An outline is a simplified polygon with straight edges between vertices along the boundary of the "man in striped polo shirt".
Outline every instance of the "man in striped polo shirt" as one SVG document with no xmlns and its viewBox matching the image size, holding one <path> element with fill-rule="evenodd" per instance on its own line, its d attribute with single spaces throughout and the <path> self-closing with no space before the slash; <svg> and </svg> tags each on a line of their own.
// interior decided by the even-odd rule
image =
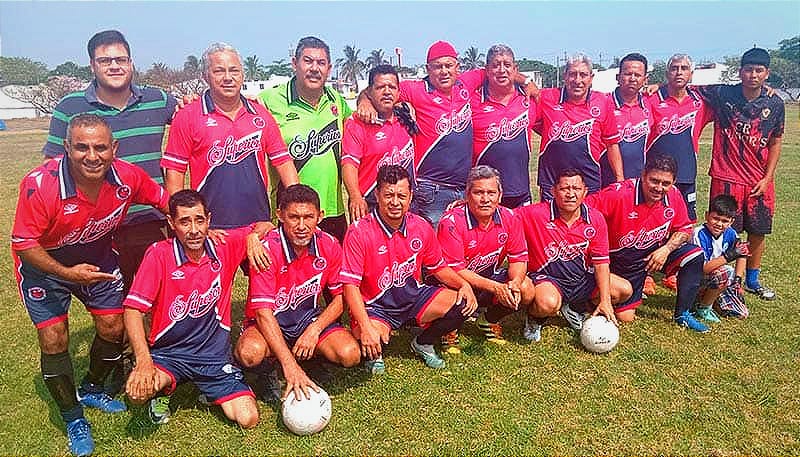
<svg viewBox="0 0 800 457">
<path fill-rule="evenodd" d="M 43 152 L 48 159 L 64 154 L 63 144 L 70 119 L 79 114 L 89 112 L 103 117 L 111 127 L 114 138 L 120 142 L 117 157 L 143 168 L 159 185 L 164 183 L 159 163 L 165 127 L 171 120 L 176 104 L 175 98 L 161 89 L 138 86 L 132 83 L 134 68 L 129 45 L 122 33 L 115 30 L 97 32 L 89 41 L 87 47 L 94 79 L 84 90 L 71 93 L 64 97 L 55 108 L 51 119 L 49 133 Z M 166 222 L 163 215 L 149 207 L 134 205 L 130 209 L 126 218 L 114 238 L 115 247 L 119 252 L 119 263 L 126 291 L 129 289 L 145 251 L 150 244 L 166 238 Z"/>
</svg>

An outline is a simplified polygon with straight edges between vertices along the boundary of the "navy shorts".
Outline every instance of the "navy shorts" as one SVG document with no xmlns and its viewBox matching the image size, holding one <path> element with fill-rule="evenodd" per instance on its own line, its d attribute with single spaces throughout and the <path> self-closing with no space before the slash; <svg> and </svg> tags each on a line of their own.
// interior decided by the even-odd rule
<svg viewBox="0 0 800 457">
<path fill-rule="evenodd" d="M 582 281 L 577 284 L 567 284 L 549 275 L 538 273 L 529 273 L 528 275 L 533 282 L 534 286 L 547 282 L 553 284 L 560 292 L 562 299 L 562 303 L 568 304 L 576 311 L 582 311 L 587 312 L 588 307 L 585 305 L 590 302 L 597 288 L 594 274 L 587 272 Z"/>
<path fill-rule="evenodd" d="M 413 297 L 399 307 L 388 308 L 381 306 L 380 302 L 366 305 L 366 310 L 369 318 L 384 322 L 387 326 L 393 330 L 397 330 L 413 318 L 418 326 L 423 326 L 420 319 L 426 308 L 440 292 L 444 290 L 443 288 L 434 286 L 422 285 L 417 289 Z"/>
<path fill-rule="evenodd" d="M 331 334 L 337 331 L 346 331 L 347 329 L 338 322 L 334 322 L 330 324 L 320 333 L 316 347 L 323 342 L 322 341 Z M 282 328 L 281 331 L 287 346 L 291 349 L 302 334 L 295 337 L 287 335 L 286 331 Z M 241 333 L 243 333 L 246 329 L 257 325 L 257 322 L 255 318 L 247 318 L 243 320 L 241 327 Z"/>
<path fill-rule="evenodd" d="M 675 187 L 679 190 L 683 197 L 686 205 L 689 219 L 693 222 L 697 222 L 696 207 L 696 202 L 697 198 L 696 189 L 696 183 L 676 183 Z"/>
<path fill-rule="evenodd" d="M 171 384 L 164 390 L 167 395 L 171 394 L 179 384 L 186 382 L 192 382 L 208 399 L 212 403 L 218 405 L 241 396 L 255 396 L 249 386 L 245 384 L 242 371 L 229 361 L 220 361 L 216 362 L 203 360 L 186 361 L 181 359 L 168 357 L 157 353 L 152 353 L 153 364 L 171 378 Z"/>
<path fill-rule="evenodd" d="M 71 300 L 73 295 L 84 304 L 88 311 L 95 315 L 123 313 L 124 285 L 120 270 L 116 264 L 105 268 L 101 267 L 101 271 L 113 274 L 117 278 L 111 281 L 104 281 L 86 286 L 64 280 L 55 276 L 44 273 L 37 269 L 21 262 L 15 255 L 16 270 L 15 271 L 22 300 L 34 325 L 38 328 L 43 328 L 57 323 L 67 319 Z"/>
<path fill-rule="evenodd" d="M 486 290 L 480 290 L 476 288 L 475 291 L 478 306 L 483 307 L 488 307 L 497 304 L 494 293 Z M 504 284 L 508 283 L 508 274 L 506 269 L 501 269 L 498 271 L 493 271 L 487 278 Z M 480 275 L 485 277 L 483 274 Z"/>
</svg>

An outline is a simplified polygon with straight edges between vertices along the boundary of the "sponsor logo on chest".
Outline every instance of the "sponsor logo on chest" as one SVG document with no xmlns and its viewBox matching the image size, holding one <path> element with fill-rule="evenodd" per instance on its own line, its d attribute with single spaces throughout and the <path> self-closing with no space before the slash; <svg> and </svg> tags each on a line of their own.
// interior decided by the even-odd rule
<svg viewBox="0 0 800 457">
<path fill-rule="evenodd" d="M 551 241 L 545 248 L 545 252 L 544 252 L 548 262 L 561 261 L 569 262 L 581 256 L 584 256 L 589 244 L 588 240 L 579 243 L 573 244 L 568 243 L 565 239 L 558 241 Z"/>
<path fill-rule="evenodd" d="M 386 290 L 392 287 L 402 287 L 410 276 L 411 278 L 417 269 L 416 259 L 418 254 L 414 254 L 406 260 L 400 263 L 394 261 L 391 267 L 385 267 L 383 272 L 380 276 L 378 282 L 378 287 L 382 290 Z"/>
<path fill-rule="evenodd" d="M 620 238 L 619 243 L 620 248 L 632 248 L 642 250 L 644 250 L 649 248 L 665 239 L 669 233 L 669 229 L 671 224 L 671 220 L 668 220 L 662 225 L 650 230 L 641 229 L 637 232 L 631 230 Z"/>
<path fill-rule="evenodd" d="M 276 308 L 274 312 L 278 313 L 289 309 L 294 310 L 307 299 L 313 297 L 313 303 L 316 304 L 316 298 L 321 291 L 321 287 L 322 273 L 319 273 L 301 284 L 297 285 L 292 285 L 290 288 L 282 287 L 277 292 L 275 299 Z"/>
<path fill-rule="evenodd" d="M 188 317 L 193 318 L 198 318 L 202 317 L 214 309 L 222 293 L 220 276 L 217 275 L 208 289 L 202 292 L 195 289 L 185 299 L 183 294 L 177 295 L 169 307 L 169 316 L 172 321 L 177 322 L 182 320 Z"/>
<path fill-rule="evenodd" d="M 593 125 L 596 120 L 592 118 L 573 124 L 569 120 L 562 122 L 554 122 L 551 128 L 551 138 L 560 140 L 566 142 L 572 142 L 580 138 L 584 138 L 590 136 L 593 130 Z"/>
<path fill-rule="evenodd" d="M 435 127 L 437 134 L 442 135 L 446 135 L 452 132 L 463 132 L 471 123 L 471 111 L 470 104 L 466 102 L 459 111 L 453 111 L 449 113 L 443 113 L 437 121 Z"/>
<path fill-rule="evenodd" d="M 75 229 L 63 237 L 58 243 L 59 247 L 66 245 L 81 244 L 86 244 L 98 240 L 115 229 L 121 223 L 128 203 L 123 203 L 104 218 L 97 220 L 91 219 L 83 226 Z"/>
<path fill-rule="evenodd" d="M 223 141 L 217 139 L 207 153 L 207 157 L 208 165 L 213 167 L 224 163 L 235 164 L 239 163 L 245 159 L 251 154 L 257 153 L 261 148 L 261 138 L 262 132 L 259 130 L 248 135 L 237 139 L 230 135 Z"/>
</svg>

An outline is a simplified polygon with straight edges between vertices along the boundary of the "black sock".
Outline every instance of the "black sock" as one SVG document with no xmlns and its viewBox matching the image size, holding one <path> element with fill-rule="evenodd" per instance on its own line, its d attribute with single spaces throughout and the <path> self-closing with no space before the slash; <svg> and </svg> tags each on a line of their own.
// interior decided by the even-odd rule
<svg viewBox="0 0 800 457">
<path fill-rule="evenodd" d="M 496 324 L 505 317 L 515 312 L 516 311 L 512 309 L 498 304 L 491 304 L 487 309 L 484 315 L 487 321 L 490 323 Z"/>
<path fill-rule="evenodd" d="M 41 353 L 40 364 L 44 383 L 56 403 L 65 422 L 67 423 L 84 416 L 82 407 L 78 401 L 76 396 L 72 362 L 68 351 L 56 354 L 49 354 Z"/>
<path fill-rule="evenodd" d="M 704 259 L 703 255 L 697 255 L 687 263 L 680 268 L 677 274 L 677 292 L 675 312 L 674 316 L 678 318 L 684 311 L 688 311 L 693 305 L 698 293 L 703 275 L 703 269 Z"/>
<path fill-rule="evenodd" d="M 468 317 L 461 314 L 464 307 L 464 303 L 458 303 L 450 308 L 450 310 L 443 316 L 433 321 L 417 338 L 418 344 L 430 345 L 439 341 L 443 335 L 453 330 L 459 329 Z"/>
<path fill-rule="evenodd" d="M 119 362 L 121 360 L 123 344 L 121 342 L 115 343 L 104 340 L 96 334 L 90 350 L 90 361 L 88 371 L 81 384 L 81 388 L 87 388 L 91 391 L 99 392 L 103 391 L 103 385 L 106 378 Z M 92 385 L 87 387 L 87 383 Z"/>
</svg>

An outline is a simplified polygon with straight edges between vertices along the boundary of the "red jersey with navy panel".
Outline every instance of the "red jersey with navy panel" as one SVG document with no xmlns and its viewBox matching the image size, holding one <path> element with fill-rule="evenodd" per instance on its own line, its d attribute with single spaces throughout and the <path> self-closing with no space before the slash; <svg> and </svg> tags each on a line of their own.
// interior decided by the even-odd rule
<svg viewBox="0 0 800 457">
<path fill-rule="evenodd" d="M 278 228 L 269 233 L 263 243 L 268 250 L 271 261 L 270 268 L 250 276 L 250 288 L 245 314 L 246 319 L 255 319 L 257 309 L 271 309 L 286 339 L 297 339 L 313 321 L 324 311 L 318 304 L 323 291 L 327 290 L 332 297 L 342 294 L 342 288 L 339 276 L 342 260 L 342 249 L 335 238 L 321 230 L 315 232 L 305 252 L 298 256 L 282 229 Z"/>
<path fill-rule="evenodd" d="M 414 136 L 417 178 L 461 189 L 464 188 L 471 161 L 473 135 L 472 114 L 470 103 L 470 95 L 480 84 L 484 76 L 483 70 L 474 70 L 460 74 L 452 90 L 451 97 L 434 88 L 427 77 L 420 81 L 405 80 L 400 82 L 400 100 L 411 103 L 414 108 L 420 132 Z"/>
<path fill-rule="evenodd" d="M 421 270 L 424 265 L 429 273 L 435 273 L 446 266 L 441 249 L 432 227 L 426 220 L 412 213 L 407 213 L 400 227 L 396 231 L 389 227 L 374 211 L 365 217 L 350 225 L 343 244 L 343 258 L 341 274 L 342 283 L 358 286 L 367 306 L 376 305 L 382 308 L 401 308 L 409 301 L 409 297 L 416 297 L 417 291 L 421 286 Z"/>
<path fill-rule="evenodd" d="M 584 100 L 579 103 L 570 102 L 565 88 L 551 88 L 540 91 L 540 100 L 536 104 L 536 117 L 533 124 L 534 130 L 542 136 L 538 167 L 538 179 L 542 200 L 552 199 L 552 187 L 559 173 L 567 169 L 576 169 L 581 172 L 590 193 L 599 191 L 601 186 L 600 159 L 607 147 L 620 141 L 620 134 L 613 114 L 614 110 L 613 102 L 604 94 L 589 90 Z"/>
<path fill-rule="evenodd" d="M 713 120 L 713 113 L 694 89 L 687 87 L 687 96 L 680 101 L 673 97 L 669 96 L 667 86 L 661 86 L 657 92 L 649 96 L 647 101 L 653 117 L 653 121 L 647 147 L 647 154 L 661 154 L 673 157 L 678 165 L 676 182 L 683 184 L 695 183 L 697 171 L 697 155 L 699 151 L 699 138 L 705 125 Z"/>
<path fill-rule="evenodd" d="M 185 173 L 188 167 L 190 171 L 190 187 L 200 192 L 207 200 L 208 208 L 212 215 L 212 228 L 234 228 L 269 219 L 270 213 L 268 190 L 267 157 L 274 167 L 291 160 L 274 118 L 265 108 L 242 97 L 243 108 L 239 110 L 234 121 L 217 111 L 207 89 L 201 98 L 180 110 L 173 120 L 165 153 L 161 162 L 162 167 Z"/>
<path fill-rule="evenodd" d="M 580 209 L 580 216 L 570 227 L 561 219 L 559 210 L 552 200 L 518 208 L 514 211 L 523 226 L 528 250 L 528 272 L 543 274 L 554 278 L 562 289 L 567 291 L 581 288 L 586 276 L 594 274 L 594 265 L 609 263 L 608 232 L 605 220 L 600 212 L 582 203 Z"/>
<path fill-rule="evenodd" d="M 640 177 L 644 168 L 646 146 L 652 123 L 652 116 L 644 98 L 641 94 L 637 94 L 636 102 L 632 104 L 625 103 L 619 93 L 619 87 L 608 95 L 614 105 L 614 115 L 620 135 L 619 145 L 623 166 L 624 177 L 627 179 Z M 616 181 L 606 154 L 601 160 L 602 188 Z"/>
<path fill-rule="evenodd" d="M 70 171 L 68 160 L 62 156 L 56 159 L 49 160 L 29 173 L 22 179 L 11 240 L 13 251 L 24 250 L 39 246 L 46 250 L 55 260 L 68 267 L 81 263 L 87 263 L 99 266 L 106 272 L 110 266 L 116 266 L 116 256 L 112 250 L 112 234 L 122 222 L 131 204 L 145 204 L 160 208 L 166 208 L 169 197 L 164 189 L 155 182 L 140 168 L 118 159 L 114 160 L 106 175 L 95 202 L 90 201 L 77 187 Z"/>
<path fill-rule="evenodd" d="M 530 196 L 529 159 L 531 150 L 529 133 L 530 119 L 535 113 L 535 108 L 520 86 L 516 86 L 512 98 L 505 104 L 492 99 L 489 94 L 488 81 L 484 81 L 481 87 L 471 93 L 472 119 L 474 132 L 473 139 L 473 165 L 488 165 L 499 171 L 502 180 L 504 197 Z"/>
<path fill-rule="evenodd" d="M 389 120 L 385 120 L 382 124 L 367 124 L 353 117 L 348 118 L 345 122 L 342 140 L 342 165 L 349 164 L 357 168 L 359 189 L 364 198 L 372 197 L 376 187 L 377 173 L 379 168 L 384 165 L 399 165 L 408 171 L 413 189 L 415 170 L 414 144 L 406 129 L 400 122 L 396 115 Z"/>
<path fill-rule="evenodd" d="M 770 139 L 782 137 L 784 132 L 785 110 L 783 101 L 776 95 L 768 96 L 763 88 L 759 97 L 751 101 L 744 98 L 741 84 L 729 85 L 700 86 L 696 88 L 705 99 L 710 108 L 715 112 L 714 137 L 709 174 L 713 178 L 744 185 L 753 185 L 765 177 L 768 157 L 768 143 Z"/>
<path fill-rule="evenodd" d="M 498 272 L 506 258 L 511 262 L 526 262 L 528 258 L 524 235 L 521 226 L 511 210 L 501 206 L 497 208 L 488 227 L 482 227 L 466 206 L 460 206 L 445 212 L 437 228 L 437 235 L 446 263 L 456 271 L 467 269 L 487 278 Z"/>
<path fill-rule="evenodd" d="M 123 306 L 152 314 L 150 334 L 148 339 L 153 355 L 167 355 L 172 359 L 180 359 L 188 362 L 201 361 L 205 364 L 217 361 L 227 361 L 230 357 L 231 295 L 234 276 L 239 265 L 246 256 L 246 237 L 252 231 L 250 226 L 228 231 L 224 244 L 217 244 L 207 239 L 204 246 L 204 254 L 197 263 L 188 257 L 182 244 L 175 238 L 154 243 L 148 250 Z"/>
</svg>

